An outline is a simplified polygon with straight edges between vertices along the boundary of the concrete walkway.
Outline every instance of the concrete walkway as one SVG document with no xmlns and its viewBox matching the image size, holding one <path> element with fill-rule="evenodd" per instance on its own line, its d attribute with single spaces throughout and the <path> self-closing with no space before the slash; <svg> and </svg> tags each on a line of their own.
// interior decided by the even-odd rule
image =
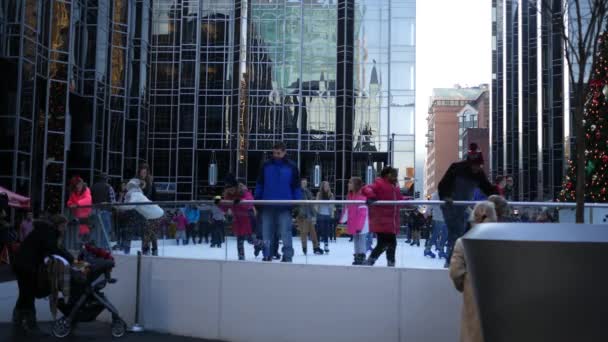
<svg viewBox="0 0 608 342">
<path fill-rule="evenodd" d="M 164 334 L 150 332 L 136 333 L 128 333 L 120 339 L 114 339 L 112 338 L 109 324 L 97 322 L 91 323 L 82 323 L 73 331 L 71 335 L 64 339 L 66 341 L 75 341 L 98 342 L 116 340 L 114 341 L 133 342 L 219 342 L 221 341 L 206 340 L 187 337 L 182 337 Z M 50 334 L 50 323 L 40 323 L 40 329 L 45 333 L 49 334 L 43 337 L 36 336 L 25 337 L 16 333 L 10 323 L 0 323 L 0 341 L 5 342 L 23 342 L 34 341 L 38 342 L 55 341 L 60 341 Z"/>
</svg>

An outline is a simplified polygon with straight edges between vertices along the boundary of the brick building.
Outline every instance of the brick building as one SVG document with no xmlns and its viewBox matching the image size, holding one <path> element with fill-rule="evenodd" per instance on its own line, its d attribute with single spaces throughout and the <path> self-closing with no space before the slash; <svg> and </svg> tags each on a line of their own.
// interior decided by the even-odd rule
<svg viewBox="0 0 608 342">
<path fill-rule="evenodd" d="M 439 88 L 433 90 L 428 113 L 427 154 L 425 169 L 425 195 L 429 195 L 436 191 L 439 182 L 452 162 L 462 159 L 470 142 L 475 142 L 479 145 L 487 160 L 489 148 L 487 133 L 485 140 L 481 140 L 482 132 L 468 130 L 480 128 L 488 129 L 489 115 L 489 96 L 487 84 L 478 87 L 468 88 L 457 87 L 453 88 Z M 471 137 L 479 137 L 480 141 L 474 141 Z"/>
</svg>

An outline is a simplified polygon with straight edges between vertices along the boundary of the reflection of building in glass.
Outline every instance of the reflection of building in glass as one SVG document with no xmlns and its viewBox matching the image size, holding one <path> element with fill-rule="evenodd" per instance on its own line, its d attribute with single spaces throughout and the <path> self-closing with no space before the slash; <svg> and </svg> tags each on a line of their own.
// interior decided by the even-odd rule
<svg viewBox="0 0 608 342">
<path fill-rule="evenodd" d="M 108 172 L 114 180 L 133 176 L 138 163 L 145 160 L 151 164 L 155 180 L 162 184 L 167 199 L 191 199 L 217 190 L 208 184 L 208 166 L 213 159 L 218 163 L 220 178 L 229 171 L 252 184 L 274 141 L 286 141 L 290 155 L 299 165 L 303 175 L 310 176 L 318 159 L 324 176 L 341 196 L 350 176 L 363 176 L 369 163 L 378 169 L 389 162 L 403 170 L 414 166 L 415 0 L 225 0 L 203 1 L 163 0 L 100 0 L 3 2 L 0 14 L 0 65 L 6 78 L 0 81 L 1 89 L 12 96 L 0 101 L 2 108 L 0 157 L 11 162 L 0 165 L 0 184 L 34 198 L 38 207 L 62 207 L 68 178 L 79 173 L 89 184 L 98 172 Z"/>
<path fill-rule="evenodd" d="M 0 81 L 2 93 L 9 96 L 0 96 L 0 185 L 32 197 L 35 210 L 59 211 L 63 208 L 66 198 L 66 182 L 72 175 L 78 174 L 90 184 L 94 175 L 104 170 L 116 180 L 133 173 L 136 163 L 145 158 L 147 139 L 148 96 L 147 88 L 149 44 L 148 37 L 151 9 L 149 0 L 99 0 L 47 1 L 26 0 L 22 1 L 3 1 L 0 5 L 0 72 L 4 76 Z"/>
<path fill-rule="evenodd" d="M 491 170 L 493 175 L 512 175 L 514 179 L 513 199 L 522 201 L 545 200 L 554 200 L 561 189 L 573 140 L 574 141 L 570 100 L 570 79 L 560 25 L 548 6 L 553 6 L 554 10 L 568 8 L 568 20 L 572 23 L 577 23 L 577 13 L 572 9 L 574 2 L 560 1 L 541 2 L 540 12 L 536 1 L 500 1 L 492 0 L 492 51 L 491 122 L 490 128 L 492 159 Z M 581 16 L 582 28 L 590 18 L 588 2 L 581 2 Z M 569 29 L 573 30 L 579 25 L 571 25 Z M 576 32 L 570 32 L 571 37 L 576 37 Z"/>
</svg>

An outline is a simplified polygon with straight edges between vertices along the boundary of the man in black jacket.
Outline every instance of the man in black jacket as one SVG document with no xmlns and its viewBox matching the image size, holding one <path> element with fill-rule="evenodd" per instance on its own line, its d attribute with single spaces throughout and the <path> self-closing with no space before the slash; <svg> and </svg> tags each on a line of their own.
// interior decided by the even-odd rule
<svg viewBox="0 0 608 342">
<path fill-rule="evenodd" d="M 478 149 L 477 144 L 471 143 L 465 160 L 453 163 L 448 169 L 438 185 L 439 198 L 447 203 L 441 206 L 441 208 L 448 229 L 447 254 L 446 262 L 444 267 L 449 267 L 452 251 L 456 240 L 465 234 L 465 224 L 466 220 L 465 215 L 466 206 L 456 206 L 451 203 L 455 200 L 458 201 L 473 201 L 475 189 L 478 188 L 488 196 L 497 193 L 496 187 L 489 182 L 483 168 L 484 161 L 482 153 Z"/>
<path fill-rule="evenodd" d="M 64 258 L 71 264 L 74 259 L 72 255 L 60 246 L 60 242 L 67 223 L 67 219 L 60 215 L 55 215 L 48 221 L 38 220 L 34 222 L 34 229 L 22 243 L 14 259 L 13 265 L 13 269 L 17 278 L 19 294 L 13 313 L 13 322 L 21 328 L 30 329 L 36 329 L 36 322 L 35 299 L 37 295 L 38 273 L 40 266 L 44 264 L 44 260 L 47 256 L 54 255 L 58 255 Z"/>
<path fill-rule="evenodd" d="M 110 248 L 110 237 L 112 222 L 112 216 L 111 207 L 102 207 L 101 204 L 110 204 L 116 202 L 115 192 L 111 185 L 108 182 L 108 175 L 102 172 L 97 178 L 96 183 L 91 188 L 92 203 L 96 206 L 93 209 L 93 214 L 96 219 L 97 225 L 102 228 L 102 236 L 98 234 L 98 238 L 103 236 L 102 241 L 97 240 L 98 245 L 105 248 Z"/>
</svg>

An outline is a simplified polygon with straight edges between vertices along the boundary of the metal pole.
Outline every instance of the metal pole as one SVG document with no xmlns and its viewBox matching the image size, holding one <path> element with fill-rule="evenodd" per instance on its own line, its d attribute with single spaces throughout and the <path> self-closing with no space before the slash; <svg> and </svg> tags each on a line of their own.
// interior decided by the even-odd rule
<svg viewBox="0 0 608 342">
<path fill-rule="evenodd" d="M 139 323 L 139 309 L 140 295 L 140 291 L 141 257 L 141 251 L 137 251 L 137 263 L 136 286 L 136 294 L 135 301 L 136 299 L 135 308 L 135 324 L 131 327 L 130 331 L 135 333 L 144 331 L 144 327 Z"/>
</svg>

